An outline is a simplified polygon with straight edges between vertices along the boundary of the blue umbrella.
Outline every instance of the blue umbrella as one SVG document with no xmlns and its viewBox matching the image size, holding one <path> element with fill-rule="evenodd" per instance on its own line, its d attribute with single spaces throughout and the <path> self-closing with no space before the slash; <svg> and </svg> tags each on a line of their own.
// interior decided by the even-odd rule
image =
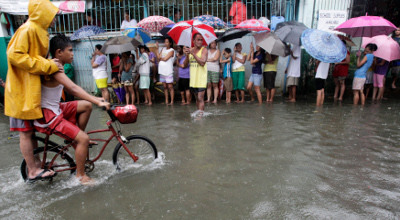
<svg viewBox="0 0 400 220">
<path fill-rule="evenodd" d="M 160 30 L 160 33 L 165 37 L 170 37 L 167 33 L 176 25 L 174 24 L 170 24 L 164 27 L 164 28 Z"/>
<path fill-rule="evenodd" d="M 132 38 L 136 38 L 138 40 L 142 43 L 144 44 L 150 41 L 151 41 L 151 36 L 149 32 L 144 29 L 140 27 L 131 27 L 133 28 L 128 28 L 123 31 L 122 34 L 122 35 L 127 36 Z"/>
<path fill-rule="evenodd" d="M 219 18 L 215 16 L 209 15 L 202 15 L 194 18 L 191 20 L 197 20 L 214 28 L 223 28 L 227 27 L 227 25 L 224 21 Z"/>
<path fill-rule="evenodd" d="M 70 38 L 71 40 L 75 40 L 84 38 L 96 35 L 107 32 L 102 28 L 97 26 L 83 26 L 83 27 L 79 29 L 72 34 Z"/>
<path fill-rule="evenodd" d="M 347 53 L 347 49 L 344 43 L 335 35 L 324 31 L 313 29 L 308 29 L 302 32 L 301 38 L 301 42 L 305 49 L 310 55 L 316 59 L 326 63 L 335 63 L 340 62 L 345 58 Z"/>
</svg>

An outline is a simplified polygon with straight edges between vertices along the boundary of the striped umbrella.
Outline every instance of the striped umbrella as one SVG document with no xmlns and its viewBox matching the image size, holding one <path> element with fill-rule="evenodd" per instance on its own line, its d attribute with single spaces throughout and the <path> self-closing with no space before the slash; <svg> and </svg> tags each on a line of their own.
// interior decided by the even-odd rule
<svg viewBox="0 0 400 220">
<path fill-rule="evenodd" d="M 142 19 L 138 24 L 138 26 L 152 33 L 155 33 L 160 31 L 166 26 L 170 24 L 174 24 L 174 22 L 168 18 L 161 16 L 149 16 L 149 17 Z"/>
<path fill-rule="evenodd" d="M 265 24 L 261 21 L 253 18 L 253 19 L 246 20 L 242 22 L 233 28 L 240 29 L 246 29 L 252 31 L 270 31 L 270 29 L 264 25 Z"/>
<path fill-rule="evenodd" d="M 197 20 L 203 23 L 213 27 L 214 28 L 223 28 L 227 27 L 227 25 L 224 21 L 219 18 L 215 16 L 209 15 L 202 15 L 194 18 L 191 20 Z"/>
<path fill-rule="evenodd" d="M 144 28 L 138 27 L 131 27 L 133 28 L 128 28 L 123 31 L 122 34 L 123 35 L 128 37 L 137 39 L 140 43 L 144 44 L 150 41 L 151 41 L 151 37 L 150 33 L 143 29 Z"/>
<path fill-rule="evenodd" d="M 213 28 L 212 27 L 201 22 L 196 20 L 189 20 L 191 21 L 186 21 L 178 22 L 168 33 L 168 34 L 174 41 L 177 45 L 182 45 L 190 47 L 192 46 L 192 38 L 195 33 L 200 33 L 203 37 L 204 39 L 203 44 L 206 45 L 210 44 L 213 41 L 217 39 Z"/>
</svg>

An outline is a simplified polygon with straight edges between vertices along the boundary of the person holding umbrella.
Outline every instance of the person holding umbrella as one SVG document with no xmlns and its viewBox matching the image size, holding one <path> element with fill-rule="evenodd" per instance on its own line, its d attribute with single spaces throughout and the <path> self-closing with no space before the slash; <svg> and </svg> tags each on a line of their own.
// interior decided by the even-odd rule
<svg viewBox="0 0 400 220">
<path fill-rule="evenodd" d="M 192 38 L 194 47 L 190 48 L 186 53 L 186 58 L 184 64 L 185 66 L 190 64 L 190 89 L 194 94 L 196 98 L 196 104 L 197 108 L 200 112 L 200 115 L 202 115 L 204 111 L 204 95 L 207 85 L 207 63 L 208 51 L 203 45 L 204 37 L 199 33 L 195 33 Z"/>
<path fill-rule="evenodd" d="M 100 89 L 102 93 L 102 97 L 107 101 L 105 102 L 109 102 L 110 98 L 108 90 L 107 80 L 108 82 L 107 63 L 107 59 L 105 55 L 101 52 L 102 47 L 103 46 L 99 44 L 94 47 L 96 48 L 92 55 L 91 63 L 93 70 L 93 76 L 95 80 L 98 89 Z"/>
<path fill-rule="evenodd" d="M 352 89 L 353 87 L 353 104 L 356 106 L 361 98 L 361 105 L 365 105 L 365 96 L 363 92 L 363 90 L 366 78 L 366 72 L 372 64 L 374 59 L 374 55 L 372 53 L 377 50 L 377 48 L 376 44 L 367 44 L 365 48 L 364 53 L 365 55 L 362 60 L 360 60 L 361 55 L 359 51 L 357 54 L 357 65 L 358 69 L 355 71 L 354 75 L 353 84 Z"/>
<path fill-rule="evenodd" d="M 255 89 L 259 103 L 260 104 L 262 104 L 262 97 L 260 89 L 261 81 L 263 76 L 261 66 L 263 62 L 264 58 L 265 50 L 261 48 L 261 47 L 257 45 L 256 47 L 256 51 L 254 53 L 254 47 L 252 42 L 250 45 L 250 54 L 247 60 L 251 62 L 249 63 L 253 66 L 252 69 L 252 73 L 248 83 L 247 89 L 249 92 L 251 99 L 250 103 L 254 101 L 254 97 L 252 89 L 254 85 Z"/>
</svg>

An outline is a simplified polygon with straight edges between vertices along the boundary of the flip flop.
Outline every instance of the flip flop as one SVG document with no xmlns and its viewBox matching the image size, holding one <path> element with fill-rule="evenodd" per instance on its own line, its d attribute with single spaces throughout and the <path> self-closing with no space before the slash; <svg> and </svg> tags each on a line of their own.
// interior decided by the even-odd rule
<svg viewBox="0 0 400 220">
<path fill-rule="evenodd" d="M 32 178 L 28 178 L 27 183 L 33 183 L 40 180 L 42 181 L 46 180 L 50 180 L 57 175 L 56 171 L 53 175 L 43 177 L 43 174 L 47 173 L 45 172 L 50 172 L 50 170 L 46 169 L 45 169 L 40 173 L 36 176 L 37 177 L 30 179 Z"/>
</svg>

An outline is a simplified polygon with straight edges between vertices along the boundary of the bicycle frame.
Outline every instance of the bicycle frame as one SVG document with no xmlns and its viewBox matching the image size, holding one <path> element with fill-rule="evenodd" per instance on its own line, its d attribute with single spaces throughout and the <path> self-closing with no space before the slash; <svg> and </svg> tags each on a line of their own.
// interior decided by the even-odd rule
<svg viewBox="0 0 400 220">
<path fill-rule="evenodd" d="M 93 163 L 97 161 L 102 155 L 105 149 L 111 140 L 115 137 L 135 162 L 139 159 L 136 155 L 129 151 L 129 150 L 126 146 L 123 139 L 125 139 L 121 134 L 120 136 L 120 131 L 117 132 L 112 125 L 114 121 L 110 119 L 107 123 L 108 129 L 105 129 L 95 130 L 87 132 L 88 136 L 90 134 L 108 132 L 112 132 L 111 136 L 107 139 L 91 139 L 89 140 L 96 141 L 105 142 L 98 155 L 92 160 L 89 159 L 89 151 L 87 157 L 87 161 L 93 162 Z M 51 167 L 61 167 L 56 165 L 53 166 L 54 162 L 57 157 L 61 155 L 62 157 L 62 153 L 68 151 L 68 149 L 71 145 L 75 150 L 75 144 L 71 143 L 69 143 L 60 150 L 57 154 L 51 161 L 48 166 L 48 169 L 51 169 Z M 48 147 L 48 143 L 50 135 L 47 135 L 45 139 L 45 149 L 43 155 L 42 163 L 42 167 L 45 167 L 46 163 L 46 156 L 47 158 L 46 148 Z M 75 167 L 71 167 L 55 171 L 58 172 L 62 172 L 64 171 L 76 169 L 76 165 Z"/>
</svg>

